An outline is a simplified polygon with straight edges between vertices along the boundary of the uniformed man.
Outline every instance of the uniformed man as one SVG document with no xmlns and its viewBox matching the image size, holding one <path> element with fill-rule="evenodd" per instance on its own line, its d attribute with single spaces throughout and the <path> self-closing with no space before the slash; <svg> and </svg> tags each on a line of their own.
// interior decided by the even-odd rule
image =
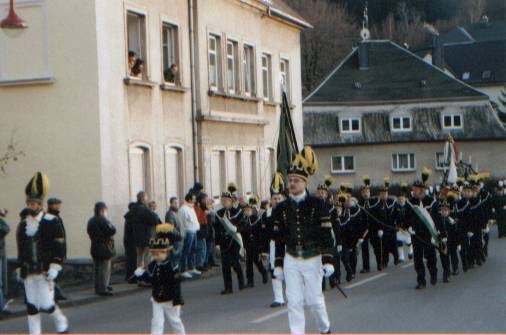
<svg viewBox="0 0 506 335">
<path fill-rule="evenodd" d="M 495 218 L 498 230 L 498 237 L 501 238 L 506 236 L 506 184 L 505 186 L 506 181 L 500 180 L 498 184 L 494 201 Z"/>
<path fill-rule="evenodd" d="M 489 178 L 490 174 L 485 172 L 478 175 L 479 181 L 478 185 L 476 186 L 476 190 L 480 199 L 482 209 L 481 210 L 481 223 L 482 227 L 483 243 L 482 262 L 485 262 L 488 255 L 488 249 L 490 230 L 490 226 L 492 225 L 493 211 L 493 201 L 492 194 L 489 192 L 484 183 Z"/>
<path fill-rule="evenodd" d="M 335 243 L 332 232 L 332 225 L 330 221 L 330 214 L 322 200 L 309 194 L 307 190 L 308 178 L 316 172 L 317 162 L 313 151 L 309 147 L 305 147 L 301 153 L 297 154 L 292 162 L 288 172 L 288 185 L 289 195 L 288 199 L 277 205 L 273 213 L 274 229 L 279 232 L 276 242 L 276 268 L 273 275 L 277 276 L 279 272 L 279 267 L 283 266 L 283 270 L 286 284 L 286 294 L 288 302 L 288 315 L 291 334 L 305 334 L 305 325 L 304 306 L 306 305 L 311 311 L 316 320 L 320 333 L 330 333 L 330 326 L 321 284 L 323 276 L 330 277 L 334 271 L 332 263 L 334 252 Z"/>
<path fill-rule="evenodd" d="M 399 262 L 399 258 L 396 243 L 396 229 L 393 220 L 393 211 L 395 200 L 389 197 L 389 193 L 390 179 L 386 176 L 384 180 L 384 185 L 380 190 L 379 197 L 380 203 L 376 211 L 376 219 L 378 219 L 380 224 L 378 232 L 378 236 L 380 245 L 380 250 L 382 262 L 382 268 L 386 268 L 389 261 L 389 255 L 392 254 L 396 266 Z"/>
<path fill-rule="evenodd" d="M 333 178 L 330 176 L 326 176 L 323 183 L 317 186 L 317 196 L 323 200 L 328 211 L 331 213 L 333 209 L 333 199 L 332 194 L 330 190 L 330 186 L 331 186 L 333 182 Z M 334 267 L 335 271 L 333 275 L 328 278 L 329 284 L 331 288 L 335 287 L 340 276 L 340 270 L 339 265 L 340 261 L 336 258 L 341 254 L 337 253 L 333 260 Z M 322 289 L 325 290 L 327 280 L 324 276 L 322 283 Z"/>
<path fill-rule="evenodd" d="M 275 256 L 275 241 L 278 237 L 275 235 L 280 231 L 274 232 L 273 227 L 273 220 L 272 213 L 278 204 L 286 200 L 286 193 L 283 177 L 278 171 L 274 176 L 270 188 L 271 198 L 270 207 L 262 214 L 262 225 L 265 229 L 267 238 L 264 243 L 263 252 L 269 260 L 269 265 L 272 277 L 272 287 L 274 296 L 274 300 L 269 307 L 274 308 L 282 306 L 286 303 L 285 302 L 283 290 L 283 271 L 281 266 L 276 271 L 277 275 L 274 275 L 276 254 Z"/>
<path fill-rule="evenodd" d="M 377 222 L 373 222 L 372 216 L 373 216 L 375 210 L 379 204 L 379 199 L 375 198 L 371 198 L 371 192 L 370 187 L 371 181 L 368 176 L 363 176 L 363 185 L 361 189 L 361 198 L 358 204 L 361 209 L 360 214 L 360 222 L 363 227 L 364 234 L 360 238 L 364 241 L 360 243 L 363 267 L 360 273 L 365 273 L 370 272 L 370 266 L 369 243 L 373 229 L 376 236 L 375 241 L 378 241 L 377 236 Z M 381 263 L 379 260 L 380 255 L 379 248 L 379 243 L 376 243 L 375 256 L 377 253 L 378 267 Z"/>
<path fill-rule="evenodd" d="M 392 217 L 393 223 L 397 231 L 396 233 L 397 249 L 399 262 L 405 262 L 404 246 L 408 249 L 408 259 L 413 259 L 413 249 L 411 235 L 408 230 L 409 226 L 406 216 L 407 212 L 407 200 L 410 194 L 407 183 L 401 183 L 400 188 L 400 192 L 396 200 L 393 208 Z"/>
<path fill-rule="evenodd" d="M 54 320 L 56 330 L 59 334 L 68 332 L 68 321 L 56 304 L 54 298 L 54 282 L 61 270 L 65 254 L 66 246 L 64 230 L 56 216 L 44 212 L 42 208 L 42 202 L 48 191 L 48 178 L 38 171 L 25 188 L 27 210 L 23 210 L 26 215 L 17 228 L 18 264 L 17 275 L 24 283 L 26 296 L 25 297 L 27 307 L 29 334 L 41 334 L 41 319 L 40 312 L 48 313 Z"/>
<path fill-rule="evenodd" d="M 467 272 L 469 268 L 473 266 L 469 261 L 470 257 L 470 239 L 472 235 L 472 217 L 470 217 L 470 200 L 473 194 L 473 190 L 471 184 L 466 181 L 462 183 L 462 191 L 460 200 L 456 203 L 454 211 L 457 219 L 457 230 L 458 242 L 460 246 L 460 260 L 462 264 L 462 268 L 463 272 Z"/>
<path fill-rule="evenodd" d="M 215 234 L 216 244 L 220 246 L 222 265 L 222 270 L 224 282 L 224 289 L 220 294 L 229 294 L 233 293 L 231 269 L 233 268 L 237 275 L 239 290 L 245 289 L 244 281 L 244 277 L 241 265 L 239 261 L 240 257 L 240 251 L 243 249 L 242 238 L 237 228 L 242 216 L 242 210 L 233 204 L 234 195 L 232 192 L 236 189 L 234 185 L 230 184 L 227 192 L 223 192 L 221 196 L 221 203 L 223 207 L 217 212 L 217 218 L 219 222 L 216 226 Z"/>
<path fill-rule="evenodd" d="M 483 242 L 483 233 L 486 227 L 488 221 L 485 213 L 486 207 L 486 203 L 481 200 L 480 193 L 480 180 L 478 175 L 472 175 L 470 178 L 470 184 L 472 187 L 472 194 L 469 200 L 469 206 L 467 216 L 469 218 L 470 222 L 468 235 L 470 239 L 469 250 L 469 267 L 472 268 L 475 264 L 481 266 L 485 257 L 484 255 Z"/>
<path fill-rule="evenodd" d="M 414 251 L 414 264 L 417 275 L 417 284 L 416 289 L 422 289 L 426 287 L 426 280 L 424 258 L 427 264 L 427 268 L 430 274 L 430 281 L 432 285 L 436 285 L 437 281 L 436 250 L 435 246 L 437 242 L 431 229 L 434 229 L 433 222 L 430 216 L 434 209 L 435 200 L 426 194 L 426 183 L 430 174 L 429 170 L 425 169 L 422 173 L 422 179 L 414 182 L 412 188 L 412 195 L 408 201 L 408 209 L 407 218 L 410 226 L 408 228 L 412 236 Z"/>
<path fill-rule="evenodd" d="M 263 265 L 260 256 L 263 231 L 262 230 L 261 218 L 258 214 L 259 198 L 253 194 L 248 200 L 247 204 L 243 209 L 243 214 L 239 224 L 239 231 L 242 237 L 246 254 L 246 271 L 247 283 L 246 287 L 250 288 L 254 287 L 254 276 L 253 265 L 256 266 L 262 277 L 263 284 L 267 284 L 268 278 L 267 271 Z"/>
<path fill-rule="evenodd" d="M 451 209 L 454 201 L 453 197 L 446 197 L 437 202 L 437 210 L 435 211 L 434 218 L 435 227 L 440 239 L 439 246 L 439 251 L 440 259 L 443 270 L 443 282 L 448 284 L 450 276 L 450 261 L 449 242 L 451 231 L 455 229 L 456 222 L 452 215 Z"/>
</svg>

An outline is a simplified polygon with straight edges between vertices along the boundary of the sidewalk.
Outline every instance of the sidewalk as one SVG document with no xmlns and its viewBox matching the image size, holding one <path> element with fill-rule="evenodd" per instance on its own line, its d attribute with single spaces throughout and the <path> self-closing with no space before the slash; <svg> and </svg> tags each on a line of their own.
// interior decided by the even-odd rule
<svg viewBox="0 0 506 335">
<path fill-rule="evenodd" d="M 133 294 L 145 290 L 152 290 L 149 288 L 144 288 L 140 287 L 135 284 L 129 284 L 125 282 L 123 276 L 116 275 L 111 278 L 111 284 L 114 296 L 108 297 L 104 297 L 96 295 L 93 287 L 93 283 L 91 282 L 84 284 L 78 287 L 66 288 L 63 289 L 67 300 L 59 301 L 58 305 L 63 308 L 69 308 L 89 304 L 103 300 L 112 299 Z M 8 307 L 8 309 L 12 314 L 8 316 L 4 316 L 0 321 L 18 317 L 26 315 L 26 306 L 23 297 L 17 297 Z M 196 278 L 187 281 L 201 280 L 215 276 L 221 273 L 220 267 L 215 267 Z"/>
</svg>

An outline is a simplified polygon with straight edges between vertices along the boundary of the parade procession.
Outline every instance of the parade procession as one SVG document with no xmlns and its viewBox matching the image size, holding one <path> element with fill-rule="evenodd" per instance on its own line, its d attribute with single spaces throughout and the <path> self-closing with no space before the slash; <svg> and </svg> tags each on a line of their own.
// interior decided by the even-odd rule
<svg viewBox="0 0 506 335">
<path fill-rule="evenodd" d="M 506 86 L 506 27 L 504 2 L 493 0 L 473 1 L 283 0 L 0 0 L 0 334 L 317 334 L 364 333 L 419 334 L 506 333 Z"/>
</svg>

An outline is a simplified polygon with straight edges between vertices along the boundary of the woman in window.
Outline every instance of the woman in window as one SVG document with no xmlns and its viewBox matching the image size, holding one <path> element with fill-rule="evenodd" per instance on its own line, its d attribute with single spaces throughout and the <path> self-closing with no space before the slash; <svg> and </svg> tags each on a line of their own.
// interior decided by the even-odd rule
<svg viewBox="0 0 506 335">
<path fill-rule="evenodd" d="M 142 78 L 142 74 L 144 69 L 144 61 L 141 59 L 137 59 L 132 67 L 130 75 L 133 77 L 140 78 Z"/>
</svg>

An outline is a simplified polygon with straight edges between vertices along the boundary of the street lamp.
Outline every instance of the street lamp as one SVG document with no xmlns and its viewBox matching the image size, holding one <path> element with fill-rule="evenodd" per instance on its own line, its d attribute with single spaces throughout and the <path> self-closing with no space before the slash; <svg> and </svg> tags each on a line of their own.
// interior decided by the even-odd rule
<svg viewBox="0 0 506 335">
<path fill-rule="evenodd" d="M 9 12 L 6 18 L 0 22 L 0 28 L 7 29 L 22 29 L 27 28 L 27 26 L 26 22 L 17 15 L 14 10 L 14 0 L 10 0 L 10 3 Z"/>
</svg>

